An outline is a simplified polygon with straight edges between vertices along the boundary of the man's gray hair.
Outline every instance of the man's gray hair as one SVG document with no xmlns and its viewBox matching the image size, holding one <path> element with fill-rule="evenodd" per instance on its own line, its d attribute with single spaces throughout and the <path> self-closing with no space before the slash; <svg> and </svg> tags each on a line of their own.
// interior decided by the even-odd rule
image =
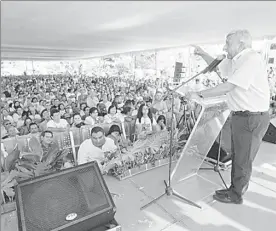
<svg viewBox="0 0 276 231">
<path fill-rule="evenodd" d="M 234 35 L 235 36 L 237 37 L 241 44 L 242 43 L 244 46 L 244 48 L 251 48 L 252 46 L 252 38 L 248 30 L 242 29 L 238 30 L 235 30 L 231 32 L 227 35 L 227 38 Z"/>
</svg>

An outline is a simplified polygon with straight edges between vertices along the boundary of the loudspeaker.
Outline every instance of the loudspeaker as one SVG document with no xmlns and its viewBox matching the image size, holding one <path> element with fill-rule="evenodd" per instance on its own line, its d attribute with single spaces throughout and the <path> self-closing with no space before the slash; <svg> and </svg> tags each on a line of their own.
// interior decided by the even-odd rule
<svg viewBox="0 0 276 231">
<path fill-rule="evenodd" d="M 92 162 L 75 167 L 46 175 L 20 182 L 16 187 L 16 198 L 18 221 L 18 226 L 20 231 L 55 231 L 59 230 L 68 231 L 87 231 L 108 223 L 113 220 L 116 210 L 115 205 L 105 182 L 98 166 L 97 162 Z"/>
<path fill-rule="evenodd" d="M 276 128 L 271 122 L 266 133 L 264 137 L 263 136 L 263 141 L 264 141 L 276 144 Z"/>
</svg>

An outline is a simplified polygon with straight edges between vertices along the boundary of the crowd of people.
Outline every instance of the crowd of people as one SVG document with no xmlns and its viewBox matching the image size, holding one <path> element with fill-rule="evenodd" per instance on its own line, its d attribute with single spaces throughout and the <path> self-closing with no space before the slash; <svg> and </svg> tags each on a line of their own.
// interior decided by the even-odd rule
<svg viewBox="0 0 276 231">
<path fill-rule="evenodd" d="M 82 77 L 78 78 L 67 76 L 55 75 L 57 76 L 40 76 L 35 78 L 23 76 L 19 77 L 3 78 L 2 82 L 1 101 L 1 139 L 5 139 L 25 135 L 43 132 L 44 137 L 47 131 L 54 132 L 64 132 L 74 127 L 78 128 L 88 125 L 119 123 L 129 122 L 135 124 L 135 131 L 131 131 L 139 138 L 158 131 L 166 130 L 171 126 L 167 121 L 171 119 L 172 97 L 167 91 L 168 83 L 161 83 L 159 79 L 153 81 L 147 80 L 143 81 L 118 78 L 100 78 Z M 183 118 L 184 110 L 189 116 L 189 105 L 187 101 L 179 96 L 175 96 L 174 101 L 174 115 L 173 120 L 175 126 Z M 113 125 L 108 134 L 115 142 L 120 140 L 122 132 L 120 126 Z M 199 91 L 209 87 L 210 83 L 196 78 L 192 86 L 195 91 Z M 127 137 L 124 141 L 125 145 L 133 142 L 133 137 L 130 136 L 128 131 Z M 276 93 L 272 93 L 272 99 Z M 274 106 L 272 101 L 272 111 Z"/>
<path fill-rule="evenodd" d="M 3 139 L 20 135 L 45 131 L 47 129 L 54 131 L 64 131 L 71 127 L 78 127 L 103 123 L 108 123 L 129 121 L 137 118 L 136 122 L 138 131 L 146 130 L 150 131 L 155 130 L 165 129 L 166 115 L 170 110 L 171 102 L 165 91 L 166 87 L 159 84 L 158 81 L 146 82 L 125 80 L 116 78 L 81 78 L 77 80 L 70 77 L 62 76 L 53 76 L 49 77 L 41 77 L 36 79 L 22 78 L 6 78 L 2 85 L 1 106 L 1 138 Z M 182 107 L 180 98 L 175 99 L 175 113 L 181 113 Z"/>
</svg>

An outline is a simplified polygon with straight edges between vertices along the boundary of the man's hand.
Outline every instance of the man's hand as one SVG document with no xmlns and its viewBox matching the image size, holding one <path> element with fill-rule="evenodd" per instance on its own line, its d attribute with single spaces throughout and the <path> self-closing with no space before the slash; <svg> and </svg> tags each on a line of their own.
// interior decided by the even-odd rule
<svg viewBox="0 0 276 231">
<path fill-rule="evenodd" d="M 191 46 L 195 48 L 194 53 L 196 55 L 202 56 L 203 55 L 207 53 L 200 47 L 196 45 L 193 45 Z"/>
</svg>

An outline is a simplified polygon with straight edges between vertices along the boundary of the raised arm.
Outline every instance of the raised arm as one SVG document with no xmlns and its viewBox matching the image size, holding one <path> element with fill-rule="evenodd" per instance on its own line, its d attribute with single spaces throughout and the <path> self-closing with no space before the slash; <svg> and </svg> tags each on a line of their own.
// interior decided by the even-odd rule
<svg viewBox="0 0 276 231">
<path fill-rule="evenodd" d="M 194 53 L 195 54 L 201 56 L 204 61 L 209 65 L 215 60 L 213 57 L 206 52 L 200 47 L 196 45 L 191 45 L 195 48 Z"/>
</svg>

